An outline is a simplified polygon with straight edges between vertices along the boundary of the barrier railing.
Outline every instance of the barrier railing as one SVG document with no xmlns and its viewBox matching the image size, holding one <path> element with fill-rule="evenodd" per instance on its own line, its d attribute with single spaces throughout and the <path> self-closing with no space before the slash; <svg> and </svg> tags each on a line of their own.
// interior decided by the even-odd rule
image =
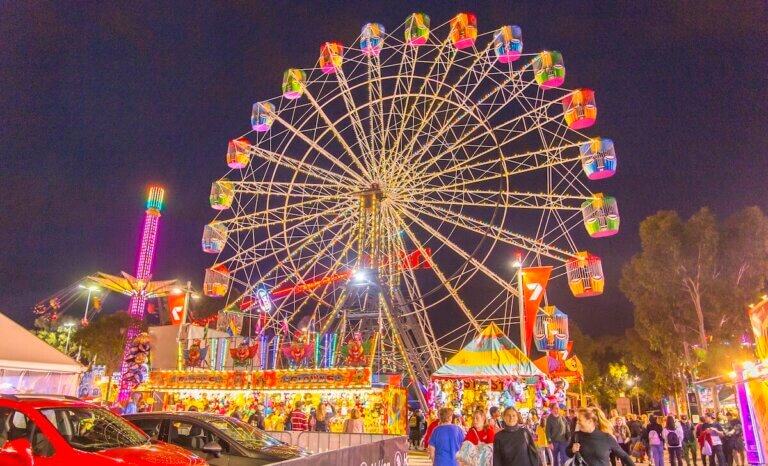
<svg viewBox="0 0 768 466">
<path fill-rule="evenodd" d="M 388 464 L 394 466 L 407 465 L 407 436 L 384 436 L 380 437 L 388 437 L 373 442 L 349 446 L 314 454 L 310 456 L 281 462 L 273 464 L 283 466 L 326 466 L 365 465 L 383 465 Z M 326 434 L 315 432 L 306 432 L 304 438 L 311 438 L 313 434 Z M 364 435 L 366 434 L 334 434 L 338 436 L 353 435 Z M 302 436 L 298 434 L 297 439 Z"/>
<path fill-rule="evenodd" d="M 379 434 L 355 433 L 340 433 L 324 432 L 302 431 L 269 431 L 268 434 L 283 442 L 304 448 L 313 452 L 318 453 L 336 450 L 347 447 L 367 444 L 379 441 L 398 437 L 398 436 Z"/>
</svg>

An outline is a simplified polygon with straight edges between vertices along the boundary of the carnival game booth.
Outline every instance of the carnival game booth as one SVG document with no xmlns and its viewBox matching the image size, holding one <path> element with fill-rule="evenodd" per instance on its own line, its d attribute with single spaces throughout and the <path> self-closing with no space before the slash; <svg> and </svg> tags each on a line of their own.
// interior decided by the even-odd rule
<svg viewBox="0 0 768 466">
<path fill-rule="evenodd" d="M 199 340 L 184 353 L 184 370 L 150 370 L 148 380 L 139 387 L 141 391 L 153 393 L 155 399 L 162 400 L 162 410 L 187 410 L 194 406 L 197 410 L 230 414 L 236 410 L 245 418 L 258 407 L 265 415 L 266 430 L 278 431 L 284 429 L 286 418 L 299 401 L 303 402 L 307 415 L 323 401 L 333 409 L 330 426 L 331 432 L 342 432 L 344 422 L 355 407 L 360 412 L 366 433 L 405 435 L 407 426 L 407 397 L 405 389 L 401 388 L 400 377 L 374 377 L 372 366 L 377 336 L 364 340 L 356 335 L 340 346 L 324 358 L 324 345 L 312 345 L 313 340 L 305 335 L 296 335 L 292 341 L 283 344 L 280 338 L 256 339 L 233 337 L 227 342 L 218 342 L 229 348 L 228 360 L 232 365 L 221 365 L 213 361 L 207 350 L 210 346 L 210 341 Z"/>
<path fill-rule="evenodd" d="M 476 409 L 488 410 L 491 406 L 507 407 L 514 406 L 525 415 L 532 408 L 540 409 L 554 401 L 557 387 L 501 330 L 496 324 L 491 324 L 433 374 L 431 386 L 431 400 L 435 408 L 448 406 L 461 411 L 467 419 Z"/>
<path fill-rule="evenodd" d="M 557 352 L 554 351 L 534 361 L 534 364 L 545 373 L 555 386 L 555 400 L 558 404 L 563 405 L 569 408 L 575 408 L 584 406 L 582 390 L 583 376 L 583 367 L 581 362 L 577 356 L 569 354 L 570 348 L 573 342 L 568 342 L 569 351 Z M 578 386 L 578 392 L 575 391 Z"/>
<path fill-rule="evenodd" d="M 740 417 L 744 430 L 747 463 L 754 465 L 764 465 L 768 463 L 768 299 L 764 297 L 758 304 L 750 306 L 748 313 L 755 340 L 755 349 L 758 363 L 743 363 L 735 367 L 736 383 L 736 396 Z"/>
<path fill-rule="evenodd" d="M 3 330 L 3 338 L 0 338 L 0 394 L 30 393 L 51 394 L 77 396 L 80 376 L 85 371 L 85 367 L 73 359 L 49 345 L 0 312 L 0 326 Z"/>
</svg>

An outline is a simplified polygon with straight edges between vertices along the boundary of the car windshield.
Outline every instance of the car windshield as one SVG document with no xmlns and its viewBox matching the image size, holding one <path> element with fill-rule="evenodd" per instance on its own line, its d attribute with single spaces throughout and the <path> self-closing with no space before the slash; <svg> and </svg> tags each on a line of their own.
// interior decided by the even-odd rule
<svg viewBox="0 0 768 466">
<path fill-rule="evenodd" d="M 68 443 L 75 449 L 90 452 L 118 448 L 139 446 L 148 443 L 151 438 L 139 431 L 126 421 L 118 416 L 106 410 L 95 407 L 42 408 L 40 411 L 51 423 Z"/>
<path fill-rule="evenodd" d="M 284 443 L 256 428 L 242 421 L 233 418 L 221 417 L 207 420 L 207 423 L 223 432 L 239 444 L 250 450 L 257 450 L 285 445 Z"/>
</svg>

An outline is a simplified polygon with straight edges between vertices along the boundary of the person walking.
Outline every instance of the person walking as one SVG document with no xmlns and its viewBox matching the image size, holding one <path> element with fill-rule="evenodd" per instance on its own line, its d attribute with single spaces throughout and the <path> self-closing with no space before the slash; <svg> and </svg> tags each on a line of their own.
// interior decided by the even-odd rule
<svg viewBox="0 0 768 466">
<path fill-rule="evenodd" d="M 552 451 L 549 446 L 546 436 L 545 426 L 546 422 L 546 417 L 540 418 L 538 414 L 535 410 L 532 410 L 530 416 L 530 422 L 528 423 L 528 427 L 533 437 L 540 459 L 540 463 L 544 466 L 552 466 L 553 462 Z"/>
<path fill-rule="evenodd" d="M 429 449 L 429 455 L 432 461 L 433 466 L 459 466 L 456 459 L 456 455 L 465 437 L 464 431 L 458 426 L 453 423 L 453 409 L 446 407 L 439 409 L 439 423 L 430 436 L 428 445 Z"/>
<path fill-rule="evenodd" d="M 699 442 L 703 447 L 705 442 L 709 444 L 711 451 L 711 456 L 710 458 L 711 466 L 725 466 L 725 459 L 722 442 L 722 438 L 724 434 L 722 426 L 716 422 L 711 414 L 706 414 L 704 417 L 704 421 L 701 427 L 701 432 L 699 438 Z"/>
<path fill-rule="evenodd" d="M 729 416 L 729 428 L 733 441 L 732 461 L 738 466 L 746 466 L 745 455 L 745 445 L 743 425 L 735 413 L 731 413 Z"/>
<path fill-rule="evenodd" d="M 611 453 L 620 458 L 625 466 L 636 466 L 631 458 L 618 444 L 611 432 L 613 427 L 598 408 L 582 408 L 577 411 L 577 430 L 573 435 L 566 451 L 568 457 L 580 456 L 585 464 L 591 466 L 609 466 Z"/>
<path fill-rule="evenodd" d="M 552 406 L 550 414 L 547 418 L 545 428 L 546 437 L 553 454 L 554 466 L 560 466 L 564 464 L 567 459 L 566 450 L 569 440 L 568 424 L 560 412 L 560 408 L 556 404 Z"/>
<path fill-rule="evenodd" d="M 637 460 L 639 463 L 645 461 L 645 446 L 642 444 L 641 439 L 644 427 L 638 417 L 631 414 L 627 416 L 628 421 L 627 425 L 630 431 L 630 445 L 631 453 Z"/>
<path fill-rule="evenodd" d="M 683 439 L 682 437 L 683 445 L 683 455 L 686 465 L 687 466 L 697 466 L 697 456 L 698 446 L 693 423 L 689 420 L 687 414 L 682 414 L 680 424 L 683 431 Z"/>
<path fill-rule="evenodd" d="M 493 446 L 493 466 L 539 466 L 539 459 L 534 442 L 530 432 L 521 422 L 521 417 L 516 409 L 512 407 L 507 407 L 503 413 L 504 428 L 495 435 Z"/>
<path fill-rule="evenodd" d="M 743 427 L 734 412 L 728 412 L 727 417 L 727 421 L 723 427 L 724 431 L 723 447 L 725 459 L 727 466 L 733 466 L 734 463 L 734 459 L 738 459 L 740 465 L 743 464 L 743 458 L 739 458 L 734 456 L 737 451 L 736 447 L 739 440 L 743 446 Z"/>
<path fill-rule="evenodd" d="M 682 427 L 675 419 L 673 415 L 667 417 L 665 426 L 662 432 L 662 437 L 666 445 L 670 460 L 670 466 L 682 466 L 682 441 L 684 434 Z"/>
<path fill-rule="evenodd" d="M 484 411 L 476 411 L 473 415 L 473 425 L 467 432 L 464 441 L 468 441 L 474 445 L 483 444 L 493 444 L 495 433 L 494 429 L 486 423 L 486 417 Z"/>
<path fill-rule="evenodd" d="M 416 408 L 409 419 L 409 441 L 412 448 L 416 449 L 419 447 L 423 433 L 425 429 L 426 420 L 420 408 Z"/>
<path fill-rule="evenodd" d="M 631 433 L 629 427 L 627 426 L 625 418 L 617 415 L 613 420 L 613 434 L 620 447 L 628 454 L 630 453 L 630 447 Z M 611 455 L 611 461 L 612 465 L 616 465 L 616 455 Z"/>
<path fill-rule="evenodd" d="M 647 426 L 642 437 L 643 441 L 649 446 L 649 456 L 654 466 L 664 466 L 664 446 L 662 434 L 663 430 L 662 426 L 658 423 L 655 415 L 651 415 Z"/>
<path fill-rule="evenodd" d="M 265 419 L 260 407 L 256 407 L 253 412 L 249 417 L 247 422 L 251 425 L 258 428 L 258 429 L 265 430 Z"/>
<path fill-rule="evenodd" d="M 489 420 L 488 424 L 493 428 L 496 433 L 503 429 L 503 421 L 501 418 L 501 413 L 498 406 L 492 406 L 489 411 Z"/>
<path fill-rule="evenodd" d="M 343 428 L 343 433 L 364 433 L 363 419 L 361 418 L 359 410 L 357 408 L 353 408 L 350 413 L 350 418 L 345 420 Z"/>
</svg>

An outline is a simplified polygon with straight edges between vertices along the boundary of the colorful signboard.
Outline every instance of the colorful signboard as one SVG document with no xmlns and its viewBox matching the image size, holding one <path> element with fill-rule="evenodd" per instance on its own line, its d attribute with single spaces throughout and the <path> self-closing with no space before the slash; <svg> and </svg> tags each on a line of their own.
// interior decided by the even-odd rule
<svg viewBox="0 0 768 466">
<path fill-rule="evenodd" d="M 759 303 L 749 309 L 749 315 L 750 321 L 755 338 L 756 353 L 760 361 L 768 360 L 768 299 L 764 299 Z"/>
<path fill-rule="evenodd" d="M 371 369 L 367 368 L 306 369 L 294 370 L 238 371 L 152 371 L 147 384 L 141 388 L 148 390 L 164 390 L 187 389 L 214 390 L 306 390 L 336 388 L 353 389 L 366 389 L 371 387 Z"/>
<path fill-rule="evenodd" d="M 739 373 L 736 386 L 738 404 L 743 427 L 746 449 L 746 459 L 749 464 L 765 464 L 768 458 L 768 382 L 766 378 L 768 368 L 761 365 L 757 367 Z"/>
</svg>

